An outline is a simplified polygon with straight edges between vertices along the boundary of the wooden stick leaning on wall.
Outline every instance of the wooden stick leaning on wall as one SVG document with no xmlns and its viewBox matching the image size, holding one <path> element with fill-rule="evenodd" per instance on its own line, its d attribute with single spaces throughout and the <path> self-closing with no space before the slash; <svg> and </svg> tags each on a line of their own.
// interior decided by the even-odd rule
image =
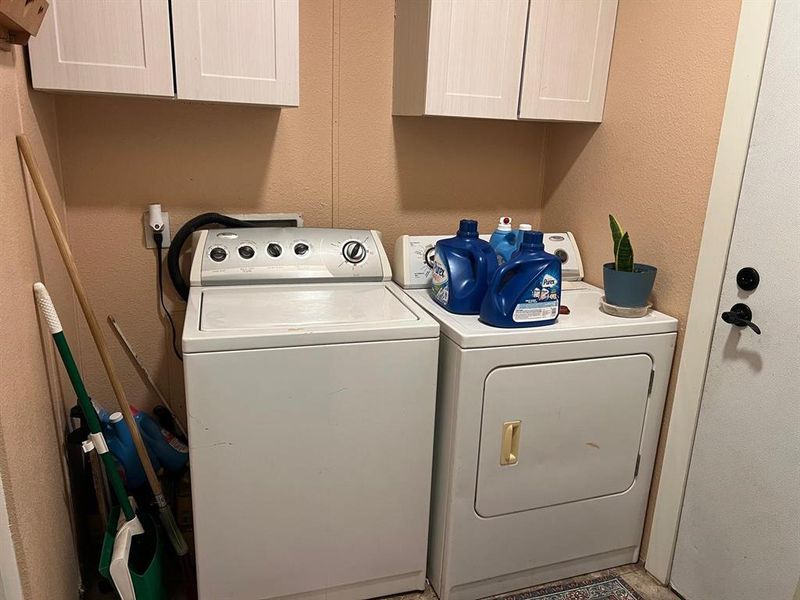
<svg viewBox="0 0 800 600">
<path fill-rule="evenodd" d="M 130 431 L 133 441 L 158 507 L 160 518 L 177 555 L 184 556 L 188 551 L 188 546 L 179 530 L 163 494 L 161 484 L 155 472 L 133 416 L 123 388 L 119 379 L 107 348 L 105 339 L 98 323 L 79 275 L 77 266 L 43 178 L 29 141 L 26 135 L 17 135 L 17 144 L 22 155 L 41 203 L 86 320 L 125 421 Z"/>
</svg>

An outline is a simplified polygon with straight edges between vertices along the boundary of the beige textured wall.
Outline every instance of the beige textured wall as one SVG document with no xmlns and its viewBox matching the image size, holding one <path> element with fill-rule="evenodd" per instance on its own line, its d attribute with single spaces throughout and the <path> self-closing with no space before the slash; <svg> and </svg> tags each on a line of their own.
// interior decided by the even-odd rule
<svg viewBox="0 0 800 600">
<path fill-rule="evenodd" d="M 688 311 L 726 93 L 740 6 L 739 0 L 620 0 L 604 118 L 601 125 L 554 125 L 548 130 L 542 221 L 544 229 L 571 228 L 579 242 L 588 281 L 602 286 L 602 264 L 613 259 L 608 221 L 611 212 L 631 234 L 636 260 L 659 267 L 653 298 L 657 309 L 678 317 L 682 333 Z"/>
<path fill-rule="evenodd" d="M 161 202 L 170 213 L 173 228 L 203 211 L 302 212 L 307 226 L 371 227 L 382 231 L 389 251 L 400 233 L 444 233 L 455 231 L 459 217 L 476 217 L 488 230 L 499 214 L 507 213 L 538 225 L 545 125 L 462 119 L 391 118 L 394 0 L 300 0 L 301 80 L 299 109 L 281 109 L 96 96 L 63 95 L 56 98 L 60 144 L 71 241 L 99 316 L 113 313 L 163 389 L 183 409 L 182 369 L 169 350 L 157 307 L 153 252 L 143 248 L 141 214 L 150 202 Z M 147 409 L 155 401 L 109 331 L 109 340 L 131 401 Z M 87 350 L 83 357 L 90 391 L 103 403 L 113 405 L 110 389 L 95 353 Z M 87 329 L 82 330 L 82 345 L 92 347 Z"/>
<path fill-rule="evenodd" d="M 0 347 L 0 469 L 25 598 L 31 600 L 78 598 L 78 576 L 69 518 L 68 503 L 61 463 L 63 422 L 62 401 L 51 338 L 40 327 L 33 299 L 32 284 L 40 279 L 45 282 L 58 308 L 67 334 L 75 338 L 75 311 L 68 280 L 33 189 L 26 183 L 14 137 L 23 131 L 30 137 L 59 212 L 65 215 L 58 184 L 59 175 L 54 105 L 51 97 L 28 91 L 22 50 L 17 48 L 10 52 L 0 52 L 0 211 L 5 219 L 4 244 L 6 259 L 0 262 Z"/>
</svg>

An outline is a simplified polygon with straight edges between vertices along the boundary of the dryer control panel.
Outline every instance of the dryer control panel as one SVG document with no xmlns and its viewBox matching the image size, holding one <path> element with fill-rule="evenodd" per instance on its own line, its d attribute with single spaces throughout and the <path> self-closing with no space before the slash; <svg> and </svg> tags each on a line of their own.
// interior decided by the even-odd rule
<svg viewBox="0 0 800 600">
<path fill-rule="evenodd" d="M 377 231 L 315 228 L 288 228 L 254 227 L 205 230 L 200 232 L 195 241 L 191 273 L 191 285 L 224 285 L 274 283 L 303 283 L 339 281 L 383 281 L 391 279 L 391 267 Z"/>
<path fill-rule="evenodd" d="M 395 281 L 403 288 L 410 289 L 431 287 L 431 272 L 435 244 L 438 240 L 452 237 L 452 235 L 424 236 L 403 235 L 397 240 L 395 249 L 394 260 Z M 579 281 L 583 279 L 584 272 L 580 255 L 574 236 L 569 232 L 561 233 L 544 233 L 544 239 L 545 251 L 559 257 L 562 262 L 562 273 L 564 281 Z M 482 239 L 489 241 L 490 235 L 480 235 Z"/>
</svg>

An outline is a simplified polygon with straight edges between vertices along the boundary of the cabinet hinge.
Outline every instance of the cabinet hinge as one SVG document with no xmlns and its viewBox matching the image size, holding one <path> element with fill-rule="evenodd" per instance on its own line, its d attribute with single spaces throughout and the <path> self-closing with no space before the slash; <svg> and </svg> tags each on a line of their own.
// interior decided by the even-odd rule
<svg viewBox="0 0 800 600">
<path fill-rule="evenodd" d="M 641 458 L 641 454 L 638 454 L 635 466 L 634 478 L 638 476 L 640 465 Z"/>
<path fill-rule="evenodd" d="M 648 395 L 652 392 L 654 381 L 655 373 L 655 369 L 651 370 L 648 388 Z"/>
</svg>

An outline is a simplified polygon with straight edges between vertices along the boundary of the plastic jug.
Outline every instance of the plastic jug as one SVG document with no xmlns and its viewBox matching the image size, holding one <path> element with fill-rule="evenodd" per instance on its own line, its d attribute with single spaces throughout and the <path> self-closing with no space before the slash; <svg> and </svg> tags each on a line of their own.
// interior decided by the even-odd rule
<svg viewBox="0 0 800 600">
<path fill-rule="evenodd" d="M 560 305 L 561 279 L 561 262 L 558 257 L 544 251 L 542 232 L 525 231 L 519 251 L 512 256 L 511 260 L 497 269 L 490 283 L 489 288 L 481 306 L 480 320 L 492 326 L 510 328 L 540 326 L 553 324 L 558 317 Z"/>
<path fill-rule="evenodd" d="M 189 457 L 189 449 L 175 435 L 163 428 L 148 414 L 131 407 L 133 415 L 149 453 L 156 455 L 160 463 L 170 472 L 177 473 L 185 466 Z"/>
<path fill-rule="evenodd" d="M 107 445 L 116 460 L 123 470 L 126 489 L 134 490 L 143 485 L 146 481 L 144 470 L 135 448 L 131 433 L 120 412 L 109 414 L 103 411 L 100 416 Z M 148 453 L 155 469 L 158 470 L 159 466 L 152 452 L 148 448 Z"/>
<path fill-rule="evenodd" d="M 532 225 L 525 223 L 521 223 L 516 231 L 516 246 L 515 250 L 518 250 L 522 242 L 523 237 L 525 231 L 532 231 Z"/>
<path fill-rule="evenodd" d="M 459 229 L 455 237 L 440 240 L 436 243 L 432 279 L 432 294 L 435 301 L 451 312 L 461 314 L 478 314 L 490 280 L 498 266 L 497 254 L 490 244 L 478 237 L 478 225 L 475 220 L 460 220 Z"/>
<path fill-rule="evenodd" d="M 501 217 L 498 226 L 492 234 L 490 240 L 490 244 L 494 249 L 498 256 L 498 262 L 501 264 L 508 261 L 513 253 L 518 248 L 517 235 L 512 229 L 510 217 Z"/>
</svg>

